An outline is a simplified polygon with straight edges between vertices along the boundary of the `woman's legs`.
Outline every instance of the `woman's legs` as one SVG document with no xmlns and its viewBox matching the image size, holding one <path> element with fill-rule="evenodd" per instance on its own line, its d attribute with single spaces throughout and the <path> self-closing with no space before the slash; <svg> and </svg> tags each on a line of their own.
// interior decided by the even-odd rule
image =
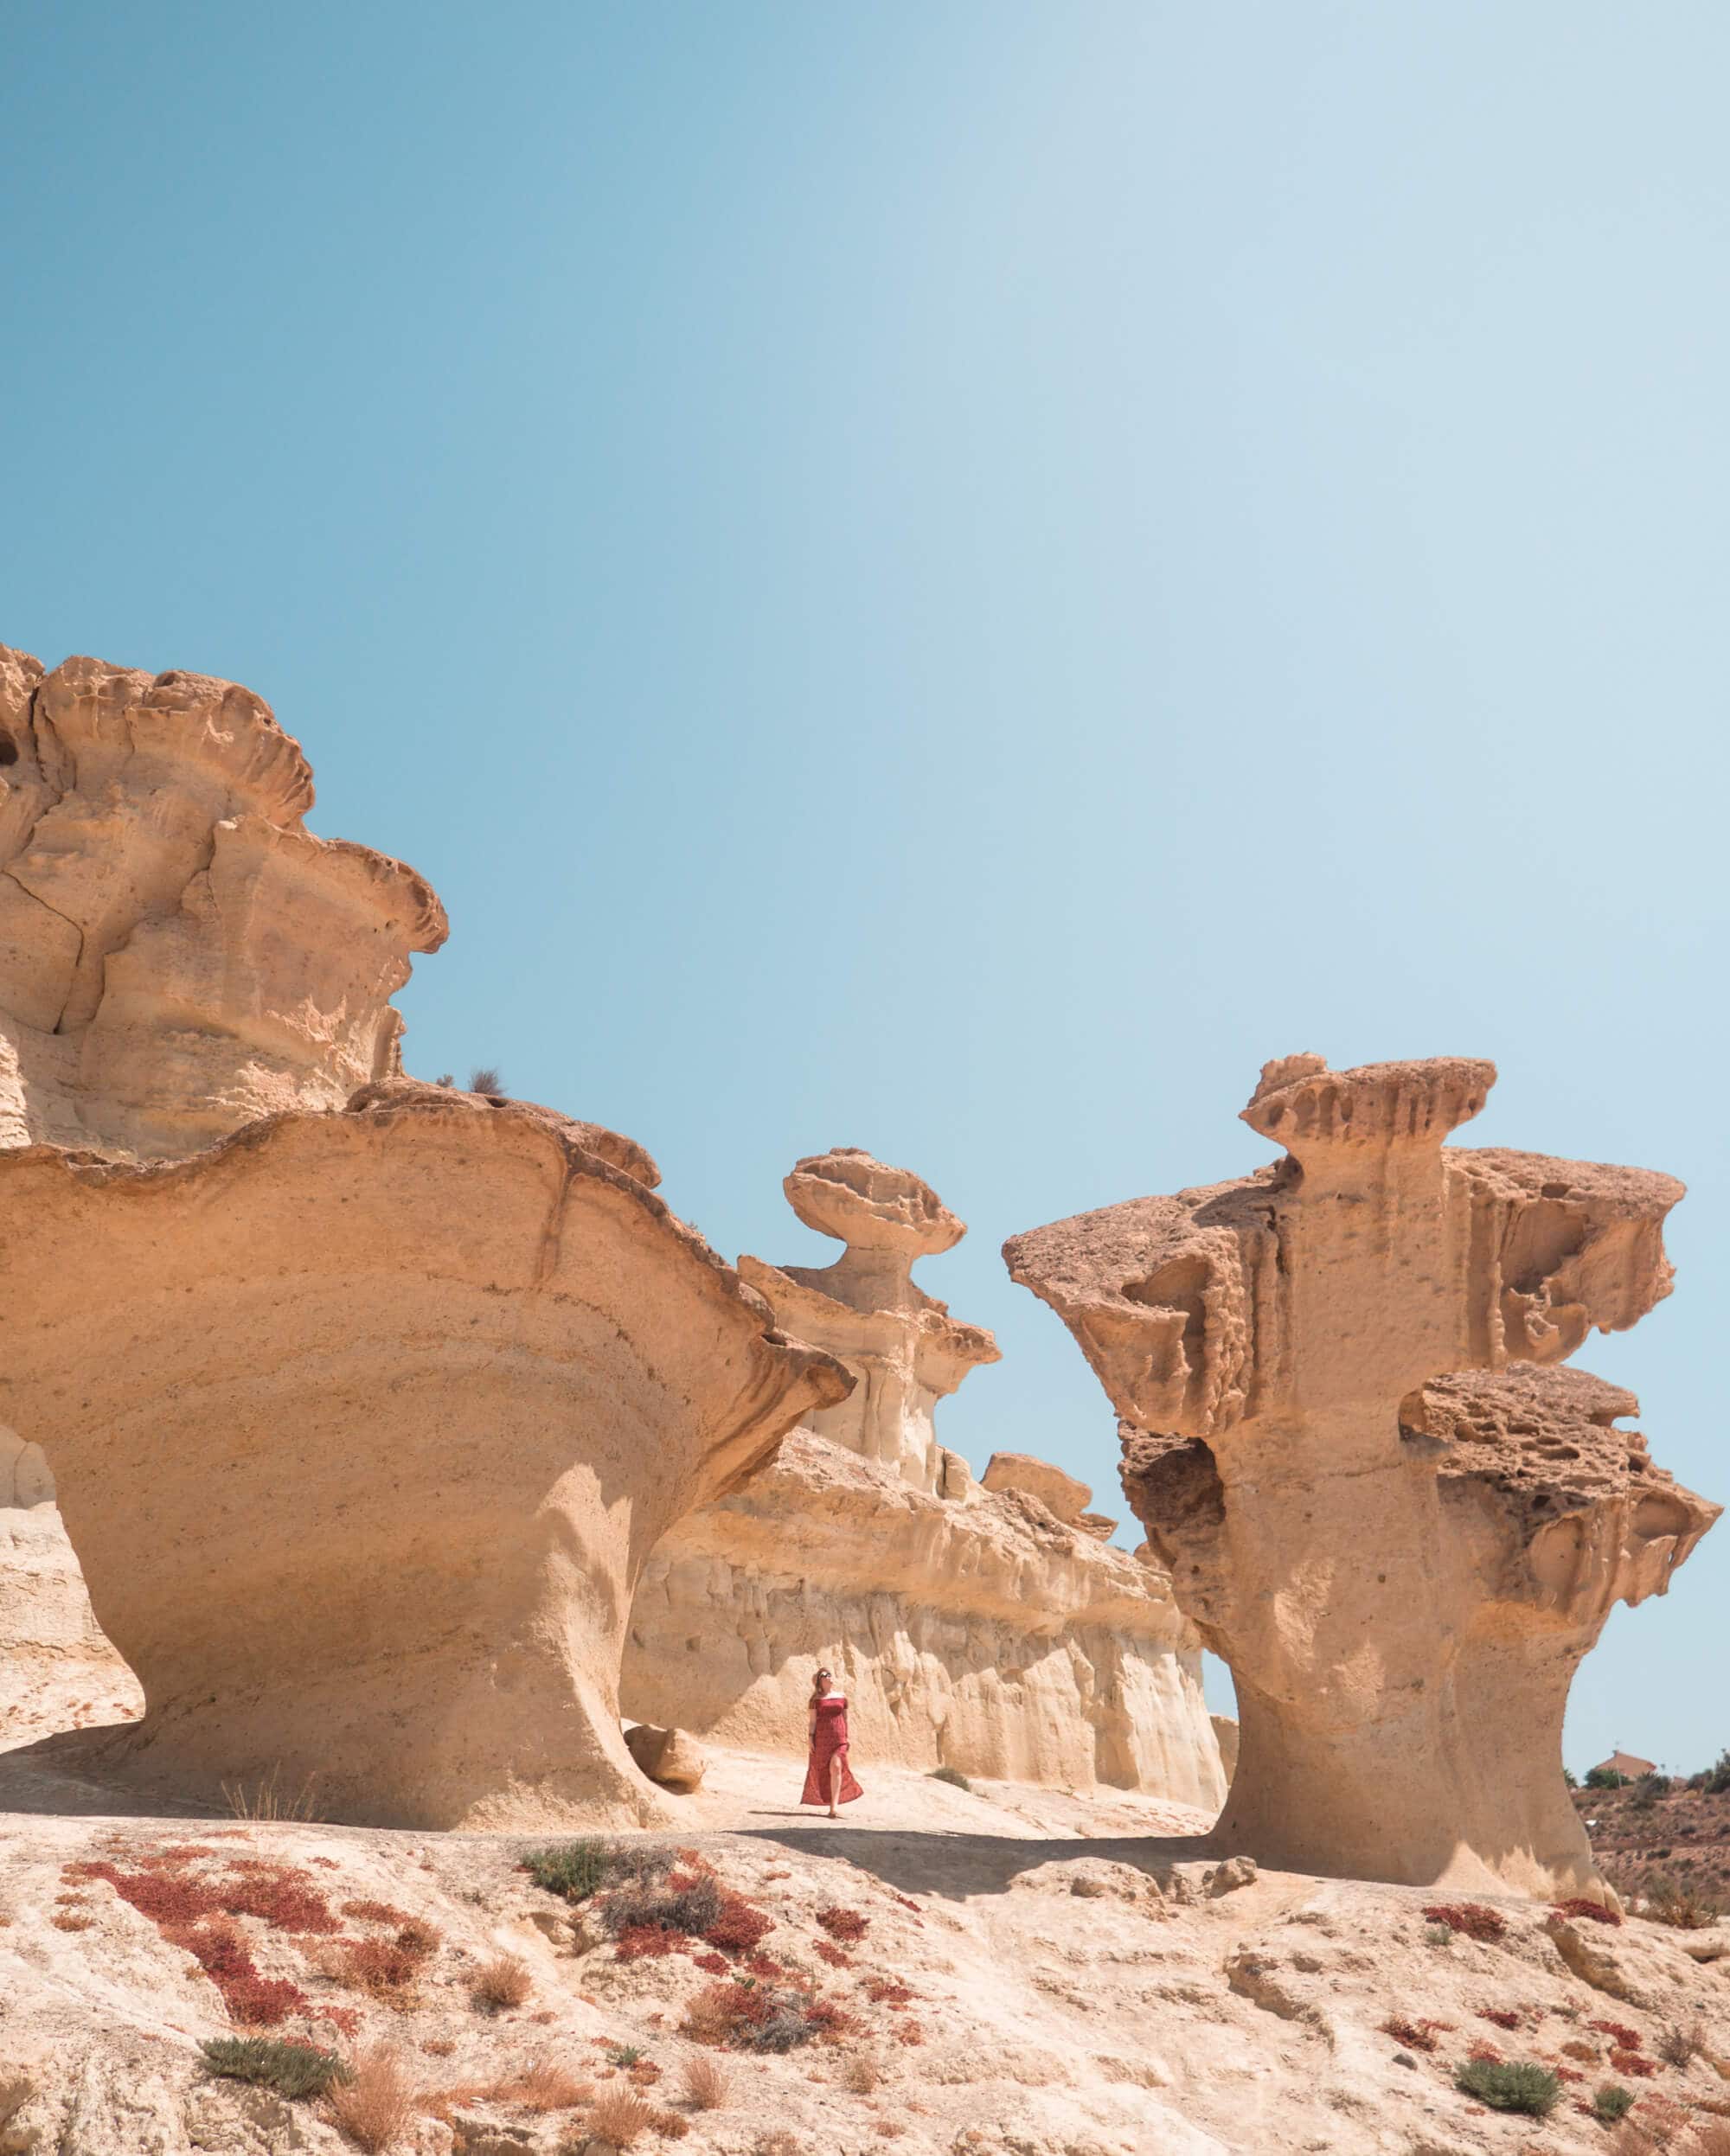
<svg viewBox="0 0 1730 2156">
<path fill-rule="evenodd" d="M 829 1816 L 839 1817 L 838 1804 L 843 1767 L 843 1756 L 838 1749 L 831 1756 L 829 1765 L 830 1805 Z"/>
</svg>

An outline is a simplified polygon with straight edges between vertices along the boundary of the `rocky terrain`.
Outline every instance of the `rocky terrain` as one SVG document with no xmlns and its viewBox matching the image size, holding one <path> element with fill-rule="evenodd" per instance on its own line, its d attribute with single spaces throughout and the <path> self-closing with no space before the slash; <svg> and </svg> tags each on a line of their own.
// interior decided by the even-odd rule
<svg viewBox="0 0 1730 2156">
<path fill-rule="evenodd" d="M 622 1838 L 638 1870 L 575 1902 L 535 1884 L 522 1859 L 545 1845 L 520 1836 L 421 1833 L 127 1811 L 113 1791 L 51 1779 L 15 1753 L 0 1758 L 0 2072 L 8 2150 L 103 2156 L 246 2156 L 368 2146 L 368 2118 L 345 2130 L 325 2098 L 293 2101 L 208 2072 L 200 2044 L 247 2031 L 301 2041 L 360 2064 L 362 2095 L 397 2076 L 402 2116 L 381 2146 L 426 2156 L 683 2146 L 694 2156 L 855 2156 L 886 2146 L 915 2156 L 1253 2156 L 1295 2150 L 1401 2156 L 1583 2156 L 1609 2145 L 1590 2108 L 1598 2089 L 1626 2089 L 1635 2124 L 1730 2117 L 1730 1926 L 1684 1934 L 1634 1919 L 1613 1926 L 1503 1894 L 1466 1904 L 1430 1891 L 1274 1873 L 1208 1854 L 1202 1816 L 1133 1794 L 1086 1798 L 994 1782 L 963 1789 L 861 1760 L 868 1795 L 839 1827 L 798 1814 L 787 1762 L 723 1753 L 672 1835 Z M 1485 2110 L 1453 2085 L 1463 2062 L 1486 2054 L 1551 2066 L 1562 2095 L 1546 2120 Z M 672 1890 L 706 1938 L 636 1923 Z"/>
<path fill-rule="evenodd" d="M 1631 1892 L 1648 1882 L 1669 1880 L 1707 1903 L 1715 1902 L 1730 1912 L 1730 1787 L 1714 1792 L 1691 1788 L 1679 1777 L 1665 1790 L 1633 1785 L 1611 1789 L 1581 1788 L 1573 1792 L 1573 1802 L 1601 1865 L 1620 1890 Z"/>
</svg>

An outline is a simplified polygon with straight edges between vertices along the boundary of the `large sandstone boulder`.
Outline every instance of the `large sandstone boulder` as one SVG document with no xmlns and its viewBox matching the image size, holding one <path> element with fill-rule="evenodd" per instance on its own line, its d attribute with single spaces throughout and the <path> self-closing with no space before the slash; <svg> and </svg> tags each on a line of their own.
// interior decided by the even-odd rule
<svg viewBox="0 0 1730 2156">
<path fill-rule="evenodd" d="M 1546 1366 L 1573 1353 L 1591 1330 L 1628 1327 L 1669 1290 L 1661 1224 L 1682 1187 L 1663 1175 L 1496 1149 L 1444 1149 L 1446 1134 L 1481 1109 L 1494 1066 L 1452 1058 L 1333 1073 L 1316 1057 L 1269 1065 L 1244 1118 L 1289 1149 L 1286 1161 L 1237 1181 L 1116 1206 L 1010 1239 L 1005 1260 L 1067 1323 L 1122 1417 L 1125 1490 L 1204 1641 L 1232 1664 L 1241 1721 L 1241 1755 L 1220 1832 L 1232 1844 L 1280 1867 L 1411 1882 L 1504 1883 L 1535 1892 L 1597 1890 L 1601 1884 L 1560 1776 L 1560 1729 L 1570 1677 L 1614 1601 L 1660 1592 L 1719 1511 L 1650 1468 L 1640 1439 L 1612 1426 L 1632 1397 Z"/>
<path fill-rule="evenodd" d="M 1164 1574 L 1102 1544 L 1112 1524 L 1087 1513 L 1087 1487 L 1028 1455 L 996 1455 L 982 1489 L 932 1434 L 934 1400 L 997 1353 L 990 1334 L 958 1322 L 910 1280 L 913 1262 L 953 1246 L 964 1227 L 919 1178 L 845 1148 L 799 1163 L 784 1186 L 800 1218 L 849 1239 L 846 1256 L 823 1272 L 740 1261 L 786 1331 L 829 1347 L 859 1380 L 849 1398 L 811 1415 L 773 1462 L 736 1494 L 680 1521 L 651 1554 L 633 1606 L 621 1689 L 627 1711 L 746 1750 L 802 1756 L 811 1674 L 826 1662 L 849 1698 L 849 1724 L 859 1759 L 1084 1788 L 1105 1782 L 1213 1808 L 1225 1788 L 1200 1688 L 1200 1641 L 1176 1607 Z"/>
<path fill-rule="evenodd" d="M 616 1683 L 626 1614 L 643 1557 L 680 1513 L 722 1494 L 761 1464 L 802 1413 L 840 1398 L 850 1380 L 827 1355 L 781 1340 L 762 1302 L 618 1160 L 647 1162 L 638 1148 L 552 1115 L 400 1082 L 360 1095 L 351 1113 L 270 1118 L 187 1161 L 139 1168 L 40 1148 L 0 1155 L 0 1299 L 9 1314 L 0 1413 L 41 1435 L 99 1619 L 144 1687 L 148 1712 L 138 1730 L 48 1740 L 62 1752 L 187 1795 L 260 1781 L 316 1791 L 326 1817 L 416 1826 L 537 1824 L 567 1816 L 642 1818 L 655 1807 L 620 1738 Z"/>
</svg>

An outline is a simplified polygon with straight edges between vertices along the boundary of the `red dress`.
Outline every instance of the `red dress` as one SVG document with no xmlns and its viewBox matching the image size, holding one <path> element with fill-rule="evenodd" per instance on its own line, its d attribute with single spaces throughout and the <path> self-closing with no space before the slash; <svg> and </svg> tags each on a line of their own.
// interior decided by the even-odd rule
<svg viewBox="0 0 1730 2156">
<path fill-rule="evenodd" d="M 858 1798 L 864 1793 L 850 1771 L 845 1694 L 832 1693 L 815 1701 L 816 1725 L 811 1746 L 806 1778 L 800 1803 L 827 1806 L 830 1801 L 830 1763 L 838 1754 L 842 1768 L 838 1801 L 843 1803 Z"/>
</svg>

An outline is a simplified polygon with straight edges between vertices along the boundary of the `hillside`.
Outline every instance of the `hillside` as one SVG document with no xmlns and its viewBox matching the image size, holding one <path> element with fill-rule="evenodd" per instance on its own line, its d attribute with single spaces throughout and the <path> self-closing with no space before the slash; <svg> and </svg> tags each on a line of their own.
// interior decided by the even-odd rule
<svg viewBox="0 0 1730 2156">
<path fill-rule="evenodd" d="M 16 1753 L 0 1758 L 0 2070 L 16 2101 L 0 2147 L 65 2156 L 246 2156 L 353 2148 L 324 2106 L 208 2076 L 199 2044 L 250 2028 L 330 2047 L 351 2061 L 387 2046 L 410 2098 L 399 2148 L 418 2156 L 606 2150 L 606 2099 L 641 2097 L 640 2152 L 682 2142 L 688 2156 L 856 2156 L 882 2145 L 913 2156 L 1241 2156 L 1297 2150 L 1376 2156 L 1579 2155 L 1607 2146 L 1586 2100 L 1603 2084 L 1626 2088 L 1644 2121 L 1730 2116 L 1730 1926 L 1686 1935 L 1636 1920 L 1614 1928 L 1496 1896 L 1460 1935 L 1425 1913 L 1451 1896 L 1214 1865 L 1195 1837 L 1203 1818 L 1139 1796 L 1080 1798 L 995 1782 L 967 1792 L 900 1770 L 875 1770 L 866 1800 L 837 1827 L 796 1810 L 787 1762 L 721 1754 L 677 1836 L 628 1839 L 650 1898 L 673 1886 L 722 1909 L 704 1940 L 629 1924 L 619 1877 L 577 1905 L 534 1884 L 523 1839 L 132 1814 L 116 1792 L 54 1778 Z M 1545 2123 L 1489 2112 L 1455 2089 L 1454 2072 L 1472 2051 L 1547 2063 L 1562 2077 L 1563 2100 Z M 721 2070 L 725 2100 L 702 2110 L 684 2093 L 704 2060 Z"/>
</svg>

